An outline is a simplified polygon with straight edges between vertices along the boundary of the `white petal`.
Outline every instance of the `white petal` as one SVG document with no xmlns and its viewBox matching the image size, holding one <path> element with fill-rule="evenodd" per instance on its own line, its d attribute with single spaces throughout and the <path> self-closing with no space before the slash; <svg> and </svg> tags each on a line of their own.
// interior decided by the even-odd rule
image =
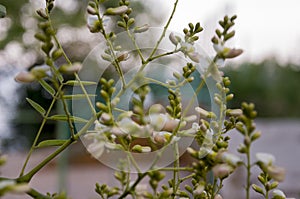
<svg viewBox="0 0 300 199">
<path fill-rule="evenodd" d="M 280 190 L 279 189 L 275 189 L 274 191 L 273 189 L 273 196 L 277 196 L 286 197 L 284 193 Z"/>
<path fill-rule="evenodd" d="M 272 154 L 266 153 L 256 153 L 256 157 L 258 161 L 262 162 L 264 165 L 269 166 L 267 165 L 271 165 L 275 162 L 275 158 Z"/>
</svg>

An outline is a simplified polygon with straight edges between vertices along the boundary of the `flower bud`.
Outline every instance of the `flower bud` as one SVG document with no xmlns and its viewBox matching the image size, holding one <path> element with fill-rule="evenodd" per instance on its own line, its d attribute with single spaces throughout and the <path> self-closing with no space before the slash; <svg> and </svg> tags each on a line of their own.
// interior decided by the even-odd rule
<svg viewBox="0 0 300 199">
<path fill-rule="evenodd" d="M 102 113 L 101 118 L 100 116 L 100 121 L 105 123 L 111 121 L 112 118 L 110 114 L 106 113 Z"/>
<path fill-rule="evenodd" d="M 19 73 L 18 73 L 15 78 L 15 81 L 22 83 L 28 83 L 32 82 L 36 80 L 36 78 L 32 73 L 23 71 Z"/>
<path fill-rule="evenodd" d="M 276 198 L 277 199 L 286 199 L 286 197 L 284 193 L 280 190 L 278 189 L 274 189 L 276 190 L 273 190 L 272 194 L 273 192 L 273 198 L 271 199 L 275 198 L 274 199 Z"/>
<path fill-rule="evenodd" d="M 117 59 L 119 62 L 124 61 L 125 61 L 130 57 L 128 52 L 126 50 L 125 52 L 117 53 Z"/>
<path fill-rule="evenodd" d="M 48 20 L 48 17 L 45 12 L 45 9 L 41 8 L 36 11 L 38 15 L 44 19 Z"/>
<path fill-rule="evenodd" d="M 44 65 L 40 66 L 37 66 L 31 69 L 30 72 L 31 73 L 38 79 L 39 79 L 43 78 L 47 76 L 47 70 L 48 72 L 50 68 L 48 67 L 50 66 Z"/>
<path fill-rule="evenodd" d="M 232 48 L 234 49 L 230 49 L 229 52 L 224 53 L 224 57 L 228 59 L 234 58 L 242 54 L 243 52 L 243 50 L 242 49 L 238 49 Z"/>
<path fill-rule="evenodd" d="M 240 109 L 227 109 L 226 114 L 229 116 L 237 117 L 243 114 L 243 111 Z"/>
<path fill-rule="evenodd" d="M 135 27 L 133 31 L 135 33 L 139 33 L 146 32 L 149 28 L 150 26 L 147 24 L 144 25 L 139 27 Z"/>
<path fill-rule="evenodd" d="M 128 7 L 124 5 L 122 6 L 121 6 L 113 8 L 108 8 L 104 14 L 107 15 L 121 15 L 127 12 L 128 11 Z"/>
<path fill-rule="evenodd" d="M 147 146 L 143 146 L 136 144 L 138 145 L 134 145 L 132 148 L 132 151 L 140 153 L 144 153 L 151 152 L 151 147 Z"/>
<path fill-rule="evenodd" d="M 175 36 L 173 32 L 171 34 L 170 32 L 169 38 L 172 43 L 177 46 L 181 41 L 181 38 L 179 36 Z"/>
<path fill-rule="evenodd" d="M 63 65 L 59 68 L 59 71 L 65 74 L 72 74 L 80 71 L 82 67 L 82 64 L 77 62 L 75 63 L 74 63 L 71 65 L 67 64 Z"/>
<path fill-rule="evenodd" d="M 214 176 L 221 179 L 226 178 L 232 171 L 233 173 L 234 168 L 231 166 L 227 164 L 218 164 L 220 165 L 215 165 L 212 169 Z"/>
<path fill-rule="evenodd" d="M 189 148 L 188 146 L 187 151 L 192 157 L 198 158 L 198 155 L 197 151 L 190 147 Z"/>
<path fill-rule="evenodd" d="M 226 151 L 224 152 L 222 152 L 219 154 L 218 155 L 222 161 L 235 167 L 240 163 L 243 161 L 240 159 L 241 158 L 233 154 Z"/>
<path fill-rule="evenodd" d="M 178 125 L 180 121 L 179 119 L 168 118 L 165 124 L 161 130 L 166 131 L 172 132 Z"/>
<path fill-rule="evenodd" d="M 252 142 L 257 139 L 261 136 L 261 132 L 259 131 L 255 132 L 251 137 L 251 142 Z"/>
<path fill-rule="evenodd" d="M 197 63 L 201 62 L 200 61 L 200 57 L 201 57 L 199 53 L 195 52 L 190 52 L 186 54 L 188 55 L 187 56 L 193 61 Z"/>
<path fill-rule="evenodd" d="M 285 177 L 285 174 L 286 172 L 284 168 L 272 165 L 267 167 L 267 172 L 271 178 L 279 182 L 280 182 L 284 181 Z"/>
<path fill-rule="evenodd" d="M 196 196 L 200 196 L 200 193 L 201 195 L 204 190 L 205 186 L 204 187 L 203 183 L 199 183 L 201 184 L 198 184 L 193 192 L 193 195 Z"/>
<path fill-rule="evenodd" d="M 87 8 L 87 12 L 91 15 L 97 15 L 97 13 L 96 9 L 89 5 Z"/>
<path fill-rule="evenodd" d="M 256 159 L 260 162 L 265 166 L 267 166 L 271 165 L 275 162 L 275 158 L 272 154 L 264 153 L 257 153 L 256 155 Z"/>
<path fill-rule="evenodd" d="M 223 197 L 219 194 L 218 194 L 213 198 L 216 199 L 223 199 Z"/>
<path fill-rule="evenodd" d="M 209 118 L 210 113 L 204 109 L 200 108 L 201 107 L 197 107 L 196 106 L 195 111 L 199 113 L 201 118 Z"/>
<path fill-rule="evenodd" d="M 262 188 L 255 184 L 252 184 L 252 189 L 258 193 L 263 194 L 264 194 L 264 192 Z"/>
</svg>

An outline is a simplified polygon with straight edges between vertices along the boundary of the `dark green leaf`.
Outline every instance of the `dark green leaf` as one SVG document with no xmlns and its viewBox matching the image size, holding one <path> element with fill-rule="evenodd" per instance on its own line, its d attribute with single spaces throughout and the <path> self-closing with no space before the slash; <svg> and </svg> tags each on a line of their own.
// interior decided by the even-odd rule
<svg viewBox="0 0 300 199">
<path fill-rule="evenodd" d="M 76 80 L 70 80 L 65 83 L 67 85 L 76 86 L 80 86 L 80 82 Z M 96 82 L 88 81 L 81 81 L 81 84 L 84 85 L 96 85 L 97 83 Z"/>
<path fill-rule="evenodd" d="M 41 142 L 35 147 L 38 148 L 53 146 L 60 146 L 64 144 L 67 140 L 46 140 Z"/>
<path fill-rule="evenodd" d="M 39 82 L 46 91 L 52 96 L 54 96 L 56 92 L 55 91 L 47 82 L 42 79 L 39 81 Z"/>
<path fill-rule="evenodd" d="M 84 94 L 77 94 L 73 95 L 64 95 L 64 97 L 63 95 L 64 99 L 69 99 L 73 100 L 78 99 L 82 99 L 86 98 L 86 95 Z M 92 94 L 88 95 L 90 97 L 96 97 L 96 95 L 90 95 Z"/>
<path fill-rule="evenodd" d="M 44 116 L 46 112 L 44 108 L 37 103 L 32 100 L 28 98 L 26 98 L 26 99 L 35 110 L 39 112 L 42 116 Z"/>
<path fill-rule="evenodd" d="M 67 121 L 68 121 L 68 117 L 65 115 L 53 115 L 47 118 L 51 120 Z M 70 120 L 73 122 L 77 122 L 86 123 L 89 121 L 82 118 L 73 116 L 70 116 L 69 119 Z"/>
</svg>

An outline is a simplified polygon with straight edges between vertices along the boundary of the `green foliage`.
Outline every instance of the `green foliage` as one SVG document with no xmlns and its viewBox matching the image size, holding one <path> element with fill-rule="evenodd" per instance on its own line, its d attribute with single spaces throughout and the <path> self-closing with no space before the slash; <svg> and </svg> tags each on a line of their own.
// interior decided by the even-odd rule
<svg viewBox="0 0 300 199">
<path fill-rule="evenodd" d="M 256 104 L 257 109 L 260 117 L 300 117 L 300 102 L 300 93 L 296 91 L 300 90 L 300 77 L 299 66 L 291 64 L 281 65 L 273 60 L 267 60 L 260 63 L 244 63 L 237 67 L 236 66 L 228 67 L 225 70 L 226 75 L 228 75 L 233 82 L 240 82 L 237 84 L 232 84 L 230 87 L 236 94 L 230 105 L 233 106 L 237 106 L 246 99 Z"/>
</svg>

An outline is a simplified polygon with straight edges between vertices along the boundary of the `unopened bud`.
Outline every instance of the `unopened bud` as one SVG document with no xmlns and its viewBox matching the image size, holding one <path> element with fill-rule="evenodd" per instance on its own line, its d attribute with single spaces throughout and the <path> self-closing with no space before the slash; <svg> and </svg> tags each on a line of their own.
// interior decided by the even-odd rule
<svg viewBox="0 0 300 199">
<path fill-rule="evenodd" d="M 187 56 L 193 61 L 197 63 L 201 62 L 200 61 L 200 54 L 196 52 L 190 52 L 186 54 L 188 55 Z"/>
<path fill-rule="evenodd" d="M 151 147 L 147 146 L 136 145 L 132 147 L 132 151 L 140 153 L 144 153 L 151 152 Z"/>
<path fill-rule="evenodd" d="M 226 114 L 229 116 L 237 117 L 243 114 L 243 111 L 240 109 L 227 109 Z"/>
<path fill-rule="evenodd" d="M 59 71 L 66 74 L 72 74 L 76 72 L 79 72 L 81 70 L 82 66 L 82 64 L 77 62 L 78 63 L 74 63 L 71 65 L 67 64 L 63 65 L 59 68 Z"/>
<path fill-rule="evenodd" d="M 128 7 L 124 5 L 122 6 L 121 6 L 114 8 L 108 8 L 104 14 L 107 15 L 121 15 L 127 12 L 128 11 Z"/>
<path fill-rule="evenodd" d="M 95 9 L 94 7 L 93 9 L 93 7 L 89 5 L 87 8 L 87 12 L 91 15 L 97 15 L 97 13 Z"/>
<path fill-rule="evenodd" d="M 147 24 L 144 25 L 139 27 L 135 27 L 134 29 L 134 33 L 139 33 L 146 32 L 149 28 L 150 26 Z"/>
<path fill-rule="evenodd" d="M 47 21 L 48 17 L 45 12 L 45 9 L 41 8 L 42 9 L 39 9 L 36 11 L 38 15 L 44 19 L 46 19 Z"/>
<path fill-rule="evenodd" d="M 21 72 L 15 77 L 15 81 L 22 83 L 28 83 L 32 82 L 36 80 L 36 78 L 32 73 L 23 71 Z"/>
<path fill-rule="evenodd" d="M 262 188 L 255 184 L 252 184 L 252 189 L 258 193 L 263 194 L 264 194 L 264 192 Z"/>
<path fill-rule="evenodd" d="M 229 59 L 234 58 L 242 54 L 243 52 L 243 50 L 242 49 L 238 49 L 232 48 L 234 49 L 230 49 L 230 51 L 226 53 L 224 53 L 225 58 Z"/>
<path fill-rule="evenodd" d="M 172 43 L 177 46 L 181 41 L 181 38 L 178 36 L 174 35 L 173 31 L 171 34 L 170 32 L 169 38 Z"/>
</svg>

